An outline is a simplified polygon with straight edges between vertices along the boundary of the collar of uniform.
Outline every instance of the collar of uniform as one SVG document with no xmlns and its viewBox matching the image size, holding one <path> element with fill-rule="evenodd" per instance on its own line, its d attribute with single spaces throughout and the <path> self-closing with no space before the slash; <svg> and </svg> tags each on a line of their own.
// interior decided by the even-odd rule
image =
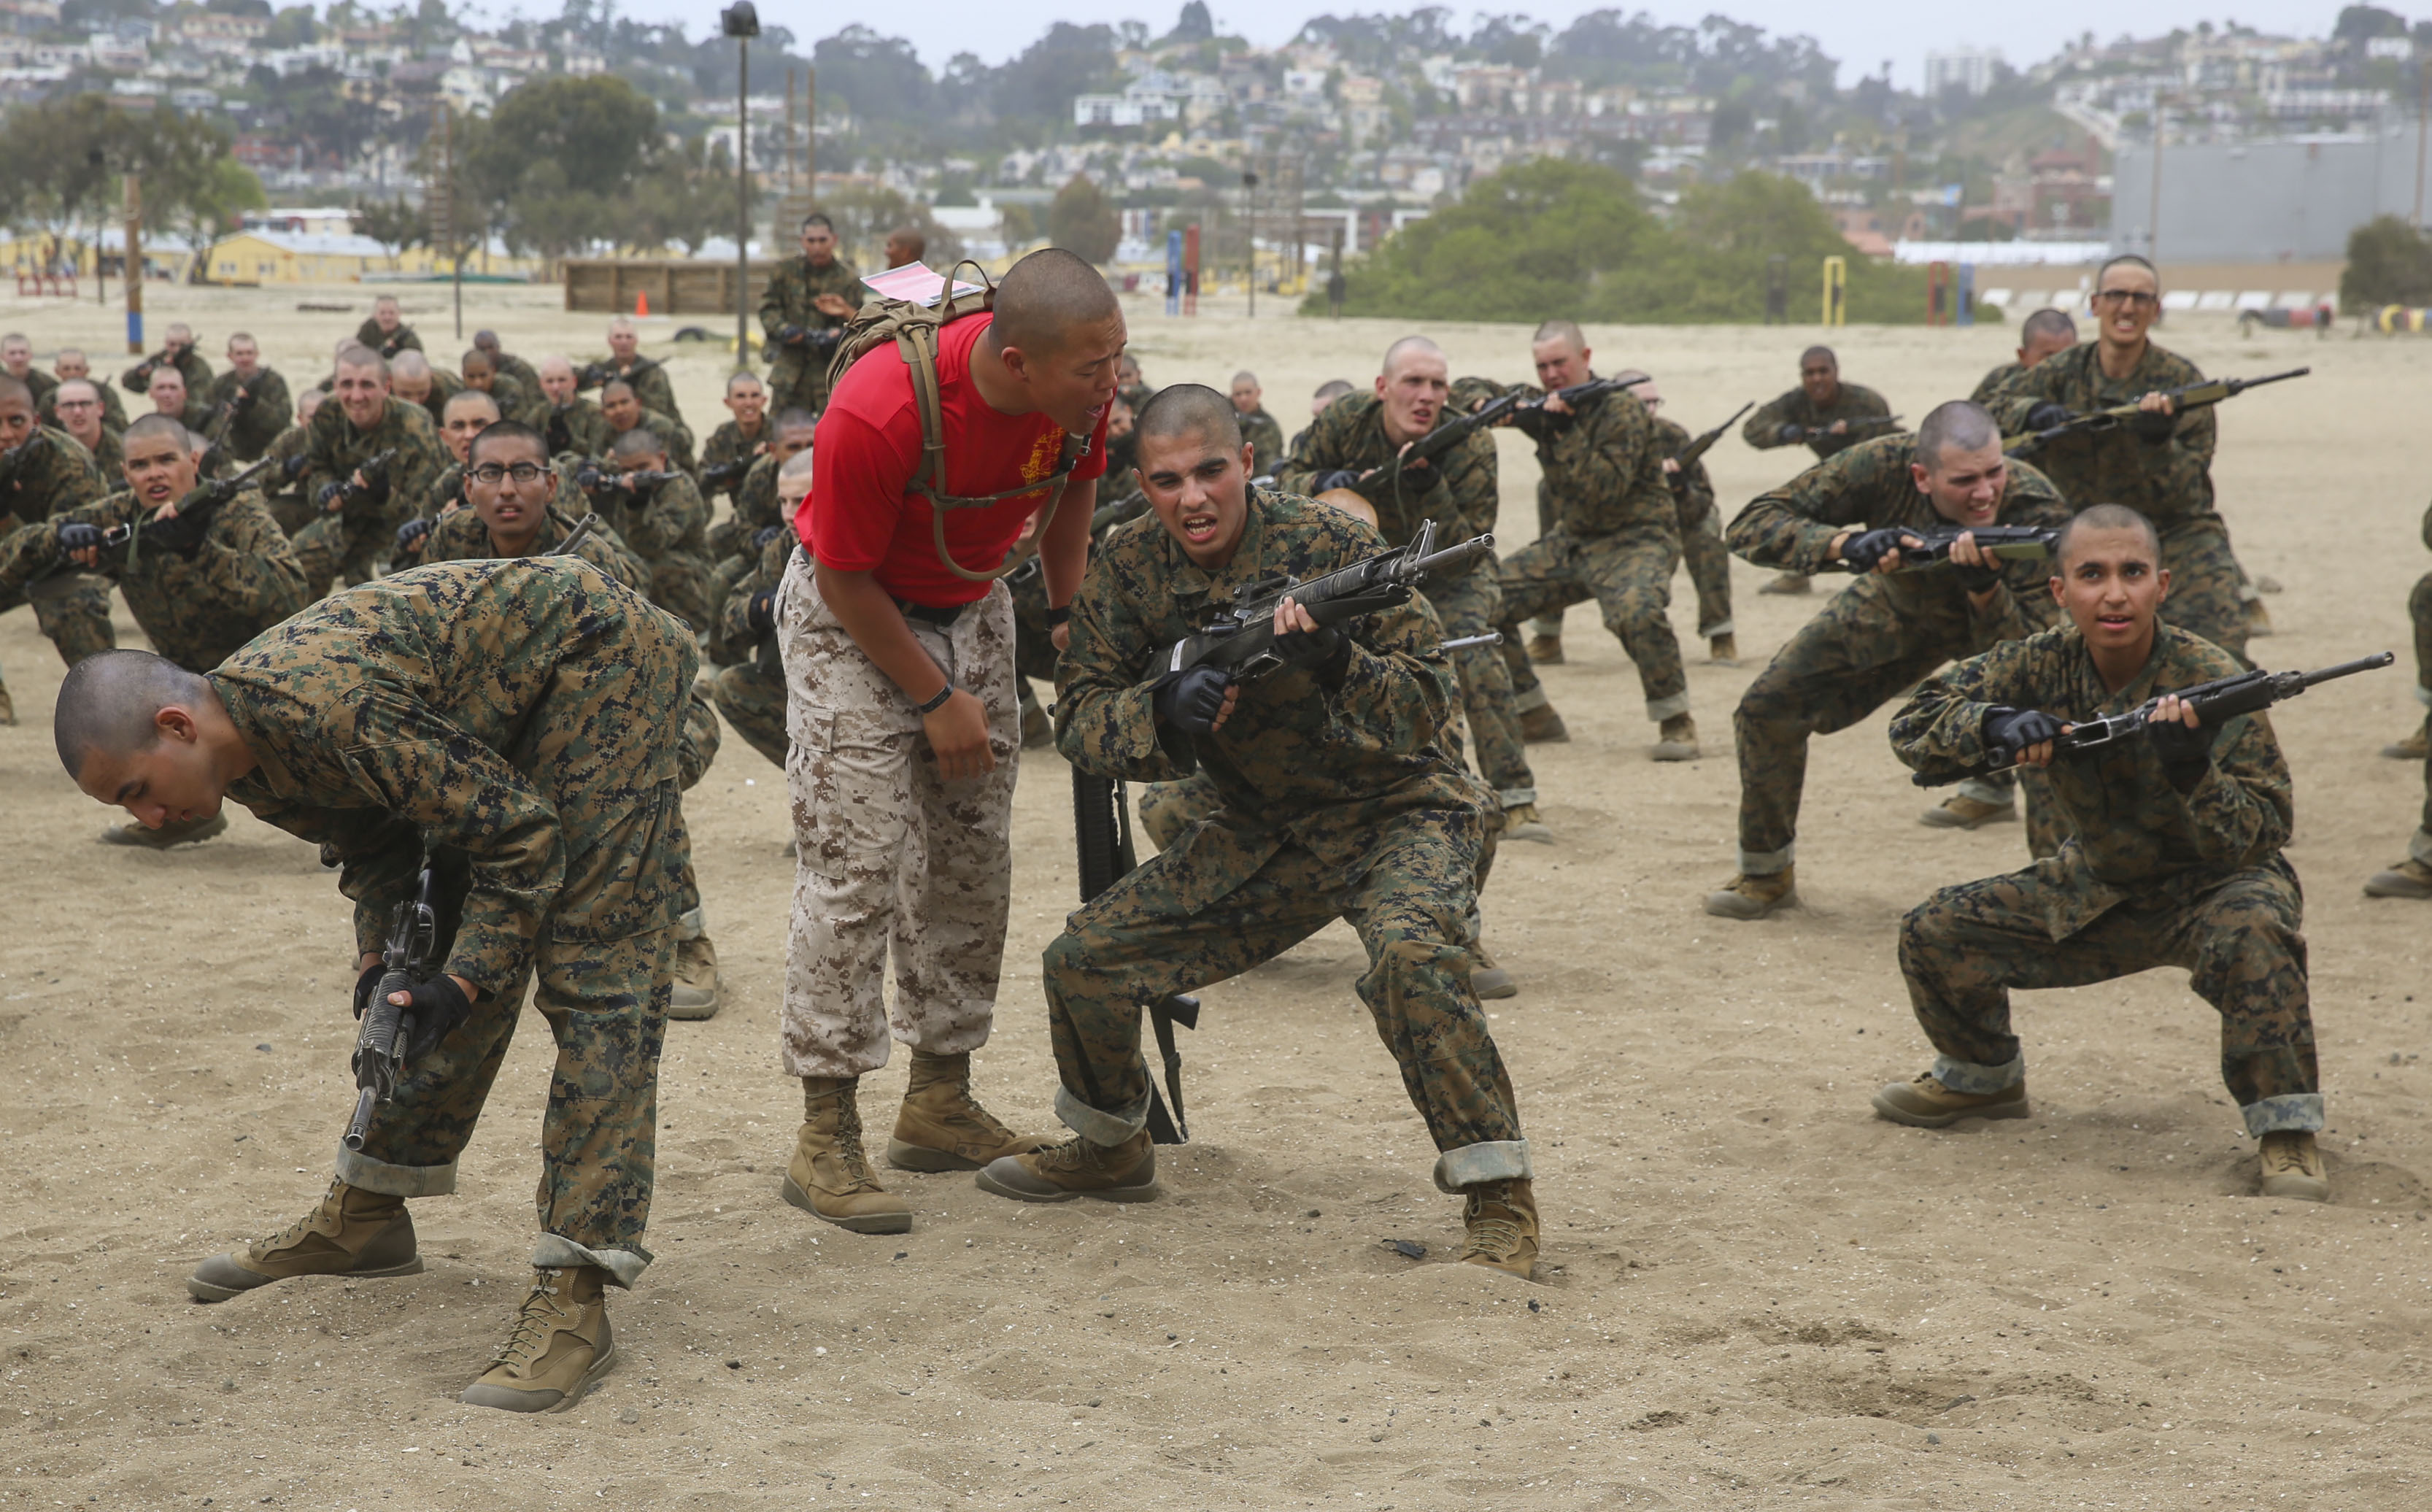
<svg viewBox="0 0 2432 1512">
<path fill-rule="evenodd" d="M 257 690 L 225 682 L 215 673 L 205 673 L 206 678 L 211 685 L 256 759 L 255 771 L 238 781 L 254 780 L 280 798 L 295 798 L 301 793 L 301 786 L 291 770 L 271 748 L 251 739 L 244 715 Z"/>
<path fill-rule="evenodd" d="M 2156 623 L 2155 637 L 2147 661 L 2131 683 L 2116 693 L 2109 692 L 2080 632 L 2071 624 L 2066 633 L 2074 643 L 2078 668 L 2093 696 L 2092 710 L 2097 716 L 2135 709 L 2154 696 L 2153 688 L 2163 668 L 2172 659 L 2183 634 L 2168 623 Z"/>
<path fill-rule="evenodd" d="M 1171 533 L 1166 534 L 1167 547 L 1178 563 L 1172 578 L 1171 589 L 1176 599 L 1230 603 L 1241 586 L 1271 575 L 1263 568 L 1264 527 L 1272 495 L 1254 488 L 1248 492 L 1244 533 L 1230 560 L 1222 568 L 1211 571 L 1192 562 Z"/>
</svg>

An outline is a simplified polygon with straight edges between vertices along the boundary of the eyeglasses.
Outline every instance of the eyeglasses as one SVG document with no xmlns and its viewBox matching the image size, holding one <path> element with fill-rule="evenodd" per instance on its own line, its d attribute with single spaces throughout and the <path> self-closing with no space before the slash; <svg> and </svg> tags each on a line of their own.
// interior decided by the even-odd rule
<svg viewBox="0 0 2432 1512">
<path fill-rule="evenodd" d="M 519 486 L 529 485 L 551 474 L 550 468 L 529 463 L 518 463 L 511 466 L 489 464 L 470 468 L 466 475 L 471 481 L 489 486 L 496 486 L 510 479 Z"/>
<path fill-rule="evenodd" d="M 2153 292 L 2110 289 L 2101 291 L 2094 295 L 2092 302 L 2097 305 L 2120 306 L 2124 305 L 2136 308 L 2149 308 L 2158 306 L 2160 297 Z"/>
</svg>

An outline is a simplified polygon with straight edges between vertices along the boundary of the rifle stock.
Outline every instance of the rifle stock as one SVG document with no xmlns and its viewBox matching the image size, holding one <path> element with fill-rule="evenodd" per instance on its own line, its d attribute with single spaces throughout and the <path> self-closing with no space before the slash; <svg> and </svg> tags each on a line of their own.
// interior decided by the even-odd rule
<svg viewBox="0 0 2432 1512">
<path fill-rule="evenodd" d="M 1673 458 L 1683 471 L 1699 461 L 1748 411 L 1755 407 L 1754 401 L 1748 401 L 1720 425 L 1697 436 Z"/>
</svg>

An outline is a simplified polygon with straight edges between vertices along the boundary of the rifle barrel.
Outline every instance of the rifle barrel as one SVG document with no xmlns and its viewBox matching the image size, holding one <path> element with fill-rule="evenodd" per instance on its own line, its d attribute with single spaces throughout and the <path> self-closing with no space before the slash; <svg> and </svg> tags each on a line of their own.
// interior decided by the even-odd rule
<svg viewBox="0 0 2432 1512">
<path fill-rule="evenodd" d="M 2392 653 L 2383 652 L 2303 674 L 2303 686 L 2307 687 L 2368 671 L 2389 666 L 2395 660 Z"/>
</svg>

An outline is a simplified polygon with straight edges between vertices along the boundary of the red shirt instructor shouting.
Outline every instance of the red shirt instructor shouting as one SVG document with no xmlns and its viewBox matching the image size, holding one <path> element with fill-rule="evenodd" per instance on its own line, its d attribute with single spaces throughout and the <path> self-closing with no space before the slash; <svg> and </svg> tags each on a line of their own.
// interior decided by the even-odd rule
<svg viewBox="0 0 2432 1512">
<path fill-rule="evenodd" d="M 855 1082 L 887 1061 L 889 1031 L 913 1051 L 909 1087 L 887 1150 L 891 1164 L 920 1171 L 969 1169 L 1044 1143 L 1011 1133 L 972 1097 L 968 1059 L 991 1030 L 1010 896 L 1009 817 L 1020 745 L 1010 593 L 993 579 L 1035 519 L 1049 601 L 1057 619 L 1080 588 L 1125 322 L 1101 274 L 1070 252 L 1045 249 L 1019 262 L 998 286 L 991 312 L 951 318 L 937 331 L 937 379 L 943 471 L 923 480 L 923 425 L 911 367 L 892 343 L 862 355 L 836 386 L 815 436 L 813 487 L 795 518 L 805 550 L 790 564 L 775 606 L 788 688 L 788 775 L 799 857 L 783 1013 L 783 1061 L 805 1087 L 805 1117 L 783 1189 L 792 1204 L 856 1232 L 904 1232 L 910 1208 L 873 1178 L 863 1151 Z M 986 502 L 949 509 L 940 534 L 930 493 Z M 890 951 L 898 988 L 891 1013 L 881 995 Z"/>
</svg>

